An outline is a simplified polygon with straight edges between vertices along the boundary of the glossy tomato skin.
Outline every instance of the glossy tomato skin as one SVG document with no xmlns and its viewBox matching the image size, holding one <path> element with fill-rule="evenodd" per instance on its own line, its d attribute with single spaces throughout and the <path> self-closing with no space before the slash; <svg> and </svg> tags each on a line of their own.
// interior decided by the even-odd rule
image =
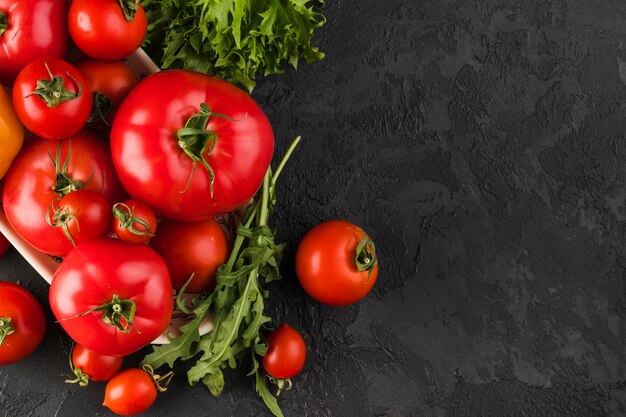
<svg viewBox="0 0 626 417">
<path fill-rule="evenodd" d="M 17 155 L 23 144 L 24 136 L 24 129 L 14 110 L 10 94 L 0 85 L 0 179 L 2 179 L 8 170 L 13 160 Z"/>
<path fill-rule="evenodd" d="M 85 77 L 71 64 L 61 59 L 42 58 L 34 61 L 24 67 L 17 77 L 13 86 L 12 99 L 15 110 L 19 118 L 26 128 L 35 134 L 46 139 L 60 139 L 67 138 L 75 134 L 84 127 L 91 112 L 92 104 L 92 91 Z M 50 73 L 55 77 L 62 77 L 64 89 L 77 96 L 76 97 L 50 107 L 42 97 L 32 93 L 36 90 L 38 80 L 51 80 Z"/>
<path fill-rule="evenodd" d="M 224 232 L 216 220 L 210 219 L 205 221 L 193 222 L 180 222 L 169 220 L 161 220 L 158 232 L 151 242 L 152 247 L 162 256 L 168 266 L 172 281 L 173 289 L 181 290 L 193 272 L 194 277 L 186 288 L 186 293 L 199 293 L 212 290 L 216 284 L 216 274 L 218 267 L 227 261 L 229 253 L 229 246 Z"/>
<path fill-rule="evenodd" d="M 84 57 L 74 63 L 75 67 L 85 76 L 94 94 L 99 93 L 106 97 L 111 103 L 111 109 L 105 114 L 105 119 L 108 124 L 112 124 L 116 111 L 124 99 L 139 80 L 137 76 L 129 66 L 125 62 L 120 60 L 108 61 L 98 60 L 88 57 Z M 92 117 L 92 123 L 97 127 L 101 127 L 104 123 Z"/>
<path fill-rule="evenodd" d="M 67 24 L 68 3 L 64 1 L 52 0 L 0 0 L 0 12 L 5 14 L 8 28 L 0 37 L 0 83 L 11 87 L 16 76 L 24 67 L 34 60 L 45 57 L 52 58 L 62 58 L 66 52 L 69 38 Z"/>
<path fill-rule="evenodd" d="M 278 379 L 287 379 L 291 378 L 300 372 L 304 365 L 306 360 L 306 346 L 304 340 L 298 332 L 285 323 L 284 325 L 270 333 L 267 337 L 268 349 L 262 360 L 263 367 L 269 376 Z"/>
<path fill-rule="evenodd" d="M 80 50 L 90 57 L 103 60 L 119 60 L 125 58 L 139 48 L 143 42 L 147 29 L 147 21 L 145 12 L 140 3 L 133 20 L 128 22 L 124 16 L 119 0 L 73 0 L 70 6 L 68 17 L 69 33 Z"/>
<path fill-rule="evenodd" d="M 183 221 L 205 220 L 236 209 L 250 199 L 260 186 L 273 154 L 274 140 L 271 125 L 262 110 L 246 92 L 223 80 L 191 71 L 168 70 L 156 73 L 141 81 L 130 93 L 118 111 L 111 132 L 111 147 L 114 163 L 121 180 L 130 195 L 151 205 L 161 217 Z M 209 119 L 207 127 L 216 134 L 214 149 L 203 154 L 215 173 L 212 195 L 210 174 L 199 161 L 194 172 L 194 162 L 178 144 L 177 133 L 191 116 L 199 112 L 201 103 L 207 104 L 212 112 L 227 115 L 230 119 L 214 116 Z"/>
<path fill-rule="evenodd" d="M 124 358 L 113 356 L 101 355 L 91 350 L 80 344 L 76 344 L 72 351 L 72 362 L 73 366 L 77 371 L 79 368 L 81 373 L 86 375 L 89 380 L 95 382 L 107 381 L 119 372 L 123 364 Z"/>
<path fill-rule="evenodd" d="M 157 233 L 158 221 L 153 209 L 139 200 L 129 199 L 114 205 L 113 231 L 118 238 L 129 243 L 146 243 Z"/>
<path fill-rule="evenodd" d="M 322 223 L 316 226 L 307 233 L 302 240 L 296 252 L 296 272 L 301 285 L 310 296 L 322 303 L 335 306 L 342 306 L 352 304 L 360 300 L 367 295 L 375 283 L 378 275 L 378 263 L 369 271 L 359 271 L 355 262 L 355 258 L 357 247 L 366 234 L 355 224 L 339 220 L 334 220 Z"/>
<path fill-rule="evenodd" d="M 119 415 L 126 416 L 132 416 L 143 412 L 150 408 L 156 400 L 157 396 L 157 389 L 152 376 L 147 372 L 138 368 L 129 368 L 119 373 L 107 383 L 103 405 L 107 407 L 112 411 Z"/>
<path fill-rule="evenodd" d="M 37 249 L 45 253 L 62 257 L 72 246 L 60 229 L 49 225 L 46 221 L 46 214 L 54 200 L 61 196 L 51 188 L 56 184 L 55 168 L 50 156 L 54 158 L 60 145 L 60 157 L 61 165 L 69 158 L 67 173 L 73 180 L 86 184 L 83 188 L 101 192 L 111 203 L 125 198 L 125 193 L 116 175 L 108 149 L 108 144 L 90 131 L 84 130 L 69 139 L 57 141 L 34 139 L 26 144 L 11 166 L 4 180 L 2 198 L 4 210 L 9 222 L 19 235 Z"/>
<path fill-rule="evenodd" d="M 25 358 L 34 352 L 41 342 L 45 333 L 45 316 L 41 305 L 27 289 L 14 283 L 0 282 L 0 319 L 10 318 L 14 333 L 6 336 L 0 347 L 0 365 L 5 365 L 16 362 Z"/>
<path fill-rule="evenodd" d="M 142 348 L 162 334 L 168 327 L 173 309 L 172 289 L 166 264 L 156 252 L 146 245 L 131 244 L 112 238 L 102 238 L 80 244 L 69 252 L 54 275 L 49 295 L 51 309 L 59 322 L 73 340 L 102 355 L 117 356 L 125 356 Z M 125 332 L 102 320 L 103 311 L 94 311 L 81 316 L 95 307 L 110 304 L 116 295 L 120 300 L 134 301 L 136 309 L 132 325 L 124 327 L 129 331 Z"/>
<path fill-rule="evenodd" d="M 111 206 L 106 197 L 96 191 L 87 189 L 72 192 L 63 197 L 57 202 L 55 201 L 49 214 L 49 219 L 53 219 L 53 224 L 57 224 L 57 227 L 65 228 L 64 232 L 69 241 L 74 246 L 82 242 L 95 239 L 106 235 L 110 229 L 112 219 Z"/>
</svg>

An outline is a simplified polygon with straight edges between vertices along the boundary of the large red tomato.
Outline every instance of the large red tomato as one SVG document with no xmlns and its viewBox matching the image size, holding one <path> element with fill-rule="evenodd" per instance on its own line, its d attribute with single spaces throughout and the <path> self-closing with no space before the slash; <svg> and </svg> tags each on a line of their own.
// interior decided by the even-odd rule
<svg viewBox="0 0 626 417">
<path fill-rule="evenodd" d="M 108 143 L 85 130 L 69 139 L 58 141 L 35 139 L 27 143 L 11 166 L 5 178 L 2 199 L 5 213 L 10 223 L 20 236 L 40 251 L 62 257 L 72 246 L 61 228 L 50 226 L 45 219 L 53 201 L 75 190 L 84 188 L 100 192 L 112 203 L 124 198 L 124 192 L 115 172 L 108 149 Z"/>
<path fill-rule="evenodd" d="M 5 282 L 0 282 L 0 366 L 16 362 L 28 356 L 36 350 L 43 338 L 45 331 L 45 316 L 41 305 L 29 291 L 17 284 Z"/>
<path fill-rule="evenodd" d="M 123 356 L 130 354 L 149 344 L 167 329 L 173 310 L 172 288 L 166 264 L 156 252 L 146 245 L 128 243 L 112 238 L 102 238 L 80 244 L 68 253 L 54 275 L 49 293 L 50 305 L 55 317 L 73 340 L 102 355 Z"/>
<path fill-rule="evenodd" d="M 27 64 L 36 59 L 45 57 L 52 58 L 59 58 L 65 55 L 68 43 L 67 15 L 69 2 L 57 0 L 0 0 L 0 83 L 11 86 L 17 75 Z"/>
<path fill-rule="evenodd" d="M 22 122 L 32 133 L 47 139 L 63 139 L 75 134 L 84 127 L 91 112 L 92 106 L 92 90 L 86 78 L 72 65 L 61 59 L 52 59 L 44 58 L 30 63 L 18 74 L 13 87 L 12 98 L 15 111 Z"/>
<path fill-rule="evenodd" d="M 138 84 L 125 99 L 115 118 L 111 134 L 111 147 L 114 163 L 123 185 L 132 196 L 152 206 L 162 217 L 185 221 L 204 220 L 235 209 L 249 200 L 260 186 L 273 154 L 274 140 L 271 125 L 262 110 L 247 93 L 224 80 L 186 70 L 169 70 L 151 75 Z"/>
</svg>

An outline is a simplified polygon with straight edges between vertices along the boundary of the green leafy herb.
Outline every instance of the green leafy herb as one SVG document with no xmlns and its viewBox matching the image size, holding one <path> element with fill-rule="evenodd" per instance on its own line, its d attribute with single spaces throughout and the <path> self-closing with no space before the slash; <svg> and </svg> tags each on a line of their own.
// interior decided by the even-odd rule
<svg viewBox="0 0 626 417">
<path fill-rule="evenodd" d="M 195 300 L 191 308 L 196 317 L 180 328 L 181 335 L 170 339 L 171 343 L 154 347 L 153 352 L 146 356 L 143 362 L 155 368 L 165 365 L 172 367 L 177 360 L 196 360 L 186 375 L 190 384 L 203 382 L 214 396 L 219 396 L 223 390 L 225 383 L 223 371 L 228 368 L 234 369 L 243 361 L 252 356 L 252 370 L 249 375 L 255 375 L 255 389 L 275 416 L 279 417 L 283 415 L 274 396 L 269 392 L 255 355 L 263 356 L 267 350 L 266 342 L 261 337 L 261 327 L 272 320 L 264 312 L 264 302 L 269 293 L 262 288 L 267 283 L 281 278 L 279 270 L 283 246 L 275 244 L 273 231 L 268 225 L 269 216 L 276 202 L 275 187 L 280 173 L 299 141 L 299 136 L 293 142 L 275 171 L 269 168 L 264 178 L 262 188 L 252 204 L 248 207 L 242 220 L 238 225 L 237 233 L 229 260 L 217 271 L 217 286 L 212 293 Z M 214 329 L 201 337 L 198 326 L 209 316 L 213 319 Z M 182 311 L 189 311 L 179 295 L 178 304 Z"/>
<path fill-rule="evenodd" d="M 258 71 L 266 75 L 285 72 L 283 66 L 287 62 L 296 69 L 300 59 L 305 59 L 309 63 L 323 58 L 324 54 L 310 44 L 314 31 L 325 23 L 325 17 L 315 10 L 325 6 L 322 0 L 145 0 L 141 2 L 146 10 L 149 24 L 145 47 L 150 56 L 164 68 L 184 68 L 218 76 L 241 85 L 249 91 L 253 90 Z"/>
</svg>

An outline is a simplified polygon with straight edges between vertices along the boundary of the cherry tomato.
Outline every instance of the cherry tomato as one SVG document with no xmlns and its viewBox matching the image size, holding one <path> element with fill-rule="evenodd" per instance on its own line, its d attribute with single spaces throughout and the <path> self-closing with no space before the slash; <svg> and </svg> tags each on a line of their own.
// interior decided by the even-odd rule
<svg viewBox="0 0 626 417">
<path fill-rule="evenodd" d="M 153 377 L 147 372 L 138 368 L 131 368 L 121 372 L 114 377 L 107 383 L 103 405 L 107 407 L 118 415 L 126 416 L 130 416 L 144 412 L 151 407 L 156 400 L 157 396 L 157 389 Z"/>
<path fill-rule="evenodd" d="M 19 118 L 28 130 L 41 137 L 48 139 L 61 139 L 70 137 L 83 128 L 90 114 L 92 107 L 92 91 L 85 77 L 72 65 L 61 59 L 46 58 L 33 61 L 29 64 L 19 73 L 13 86 L 12 99 L 15 110 Z"/>
<path fill-rule="evenodd" d="M 86 78 L 93 92 L 93 108 L 89 120 L 90 126 L 97 128 L 101 128 L 112 123 L 115 114 L 118 108 L 126 96 L 139 81 L 138 77 L 128 65 L 123 61 L 104 61 L 85 57 L 73 63 L 76 67 Z"/>
<path fill-rule="evenodd" d="M 335 306 L 340 306 L 352 304 L 362 299 L 372 288 L 377 278 L 378 272 L 378 262 L 374 244 L 366 233 L 357 226 L 349 222 L 336 220 L 322 223 L 310 230 L 303 238 L 297 250 L 296 257 L 296 272 L 301 285 L 310 296 L 320 302 Z"/>
<path fill-rule="evenodd" d="M 4 235 L 0 233 L 0 256 L 3 256 L 8 250 L 11 246 L 10 242 L 8 240 Z"/>
<path fill-rule="evenodd" d="M 229 253 L 228 241 L 220 225 L 213 219 L 203 221 L 195 222 L 180 222 L 169 220 L 162 220 L 159 225 L 159 231 L 151 242 L 152 247 L 162 256 L 168 266 L 174 289 L 180 290 L 193 273 L 194 277 L 186 288 L 186 292 L 193 293 L 198 293 L 215 288 L 217 268 L 227 261 Z"/>
<path fill-rule="evenodd" d="M 57 320 L 73 340 L 102 355 L 125 356 L 144 347 L 158 337 L 168 328 L 173 310 L 172 288 L 166 264 L 156 252 L 146 245 L 133 244 L 106 237 L 81 243 L 67 254 L 54 275 L 49 293 L 50 306 Z"/>
<path fill-rule="evenodd" d="M 47 222 L 52 226 L 61 228 L 61 229 L 73 247 L 82 242 L 95 239 L 106 235 L 110 228 L 112 216 L 109 201 L 97 191 L 87 189 L 83 189 L 72 192 L 57 200 L 53 201 L 47 213 Z"/>
<path fill-rule="evenodd" d="M 65 55 L 69 40 L 67 25 L 68 2 L 64 1 L 52 0 L 0 0 L 0 82 L 8 86 L 12 85 L 18 73 L 27 65 L 34 60 L 40 58 L 60 58 Z"/>
<path fill-rule="evenodd" d="M 120 203 L 116 203 L 113 207 L 113 231 L 118 238 L 124 241 L 132 243 L 144 243 L 150 240 L 156 234 L 158 223 L 153 209 L 138 200 L 130 199 Z"/>
<path fill-rule="evenodd" d="M 12 283 L 0 282 L 0 366 L 16 362 L 25 358 L 34 352 L 41 342 L 45 332 L 45 317 L 42 307 L 32 294 L 22 286 Z"/>
<path fill-rule="evenodd" d="M 124 199 L 126 195 L 116 175 L 108 148 L 108 143 L 86 129 L 69 139 L 58 141 L 36 139 L 27 142 L 13 162 L 5 178 L 2 197 L 4 210 L 10 224 L 21 237 L 41 252 L 57 256 L 64 256 L 72 246 L 60 228 L 50 226 L 46 221 L 46 215 L 53 201 L 76 190 L 89 189 L 101 192 L 111 204 Z"/>
<path fill-rule="evenodd" d="M 303 339 L 299 333 L 287 324 L 284 325 L 270 333 L 267 337 L 268 349 L 262 360 L 263 366 L 268 375 L 276 379 L 287 379 L 291 378 L 300 372 L 304 365 L 306 360 L 306 346 Z"/>
<path fill-rule="evenodd" d="M 76 380 L 67 380 L 66 383 L 78 383 L 82 386 L 87 386 L 90 381 L 99 382 L 108 380 L 118 373 L 123 364 L 124 358 L 115 356 L 101 355 L 79 344 L 75 344 L 71 353 L 71 363 L 72 371 L 76 376 Z"/>
<path fill-rule="evenodd" d="M 124 186 L 130 195 L 153 207 L 159 216 L 180 221 L 200 221 L 233 211 L 250 200 L 259 188 L 272 158 L 274 143 L 272 128 L 267 118 L 256 102 L 247 93 L 226 81 L 195 72 L 182 70 L 167 70 L 148 76 L 135 87 L 120 106 L 111 130 L 111 149 L 115 167 Z"/>
<path fill-rule="evenodd" d="M 76 45 L 87 55 L 96 59 L 109 60 L 117 60 L 125 58 L 139 48 L 143 42 L 147 29 L 147 21 L 145 12 L 139 1 L 99 0 L 73 0 L 70 6 L 68 17 L 69 32 Z"/>
</svg>

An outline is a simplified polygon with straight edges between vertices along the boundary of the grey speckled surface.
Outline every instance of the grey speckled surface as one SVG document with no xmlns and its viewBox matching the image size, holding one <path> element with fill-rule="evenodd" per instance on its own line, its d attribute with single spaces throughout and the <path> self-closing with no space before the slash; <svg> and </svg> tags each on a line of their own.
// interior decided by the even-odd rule
<svg viewBox="0 0 626 417">
<path fill-rule="evenodd" d="M 284 264 L 287 280 L 273 285 L 271 310 L 278 323 L 287 322 L 302 331 L 310 351 L 307 363 L 293 390 L 281 399 L 286 416 L 388 417 L 626 416 L 626 352 L 625 229 L 626 209 L 626 3 L 618 0 L 362 0 L 331 2 L 325 12 L 329 21 L 316 38 L 327 59 L 263 81 L 255 94 L 274 124 L 280 153 L 297 133 L 305 139 L 288 168 L 279 191 L 280 206 L 274 217 L 281 239 L 290 245 Z M 380 280 L 369 298 L 350 308 L 329 308 L 307 299 L 293 275 L 293 254 L 300 237 L 317 222 L 340 217 L 361 224 L 376 240 L 381 260 Z M 86 389 L 64 385 L 68 342 L 52 322 L 43 345 L 28 361 L 0 369 L 0 416 L 110 416 L 100 405 L 104 386 L 95 384 Z M 145 416 L 268 416 L 248 380 L 239 374 L 230 375 L 224 395 L 216 400 L 200 386 L 188 388 L 180 371 L 172 387 Z M 14 251 L 0 261 L 0 279 L 21 280 L 44 301 L 48 289 Z"/>
</svg>

